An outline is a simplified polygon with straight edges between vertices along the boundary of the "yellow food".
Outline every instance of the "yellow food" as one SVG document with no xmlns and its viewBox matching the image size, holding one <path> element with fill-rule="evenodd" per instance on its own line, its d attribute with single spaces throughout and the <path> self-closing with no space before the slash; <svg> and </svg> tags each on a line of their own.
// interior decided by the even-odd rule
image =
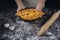
<svg viewBox="0 0 60 40">
<path fill-rule="evenodd" d="M 41 18 L 44 14 L 44 13 L 35 9 L 25 9 L 23 10 L 22 10 L 16 13 L 16 16 L 18 16 L 25 20 L 34 20 L 39 18 L 40 17 Z"/>
</svg>

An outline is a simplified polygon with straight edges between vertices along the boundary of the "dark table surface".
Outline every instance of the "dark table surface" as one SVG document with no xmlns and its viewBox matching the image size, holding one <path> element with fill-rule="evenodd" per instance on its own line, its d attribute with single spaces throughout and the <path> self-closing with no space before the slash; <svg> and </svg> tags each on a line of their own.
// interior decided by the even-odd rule
<svg viewBox="0 0 60 40">
<path fill-rule="evenodd" d="M 13 13 L 17 10 L 16 9 L 12 9 L 7 12 L 8 11 L 4 12 L 1 12 L 0 15 L 0 40 L 59 40 L 60 38 L 60 17 L 50 26 L 52 27 L 47 30 L 49 31 L 45 33 L 41 36 L 39 38 L 36 34 L 42 25 L 53 15 L 53 13 L 57 12 L 57 10 L 49 8 L 45 8 L 43 9 L 46 14 L 47 15 L 43 16 L 44 17 L 33 22 L 26 22 L 20 19 L 18 18 L 20 17 L 16 17 L 14 14 L 16 13 Z M 6 25 L 4 24 L 9 24 L 9 27 L 8 28 L 4 26 Z M 13 12 L 13 10 L 14 10 L 14 11 Z M 13 29 L 14 29 L 14 30 L 13 31 Z"/>
<path fill-rule="evenodd" d="M 49 8 L 50 7 L 44 8 L 43 7 L 43 11 L 46 13 L 41 19 L 35 20 L 37 21 L 27 22 L 22 20 L 18 17 L 17 17 L 14 15 L 16 10 L 17 10 L 17 7 L 15 4 L 16 7 L 12 7 L 11 9 L 11 7 L 7 7 L 7 10 L 6 8 L 2 8 L 4 9 L 3 11 L 1 7 L 3 6 L 0 7 L 1 11 L 0 9 L 0 40 L 59 40 L 60 38 L 60 15 L 59 17 L 51 26 L 48 30 L 48 32 L 45 32 L 42 36 L 38 37 L 36 34 L 42 25 L 51 17 L 54 13 L 58 11 L 57 9 Z M 10 27 L 5 27 L 8 26 Z M 5 5 L 5 7 L 6 7 L 6 6 Z"/>
</svg>

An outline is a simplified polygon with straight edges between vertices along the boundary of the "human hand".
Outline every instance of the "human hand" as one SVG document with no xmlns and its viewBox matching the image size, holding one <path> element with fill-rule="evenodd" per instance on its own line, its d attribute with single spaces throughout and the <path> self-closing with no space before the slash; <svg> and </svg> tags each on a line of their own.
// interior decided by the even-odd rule
<svg viewBox="0 0 60 40">
<path fill-rule="evenodd" d="M 25 7 L 21 7 L 21 6 L 17 8 L 17 12 L 21 11 L 19 10 L 25 9 Z"/>
<path fill-rule="evenodd" d="M 47 0 L 39 0 L 39 3 L 38 1 L 37 5 L 35 9 L 41 11 L 42 11 L 42 10 L 45 6 L 45 1 Z"/>
<path fill-rule="evenodd" d="M 25 7 L 21 0 L 15 0 L 16 3 L 18 7 L 17 10 L 17 12 L 25 8 Z"/>
</svg>

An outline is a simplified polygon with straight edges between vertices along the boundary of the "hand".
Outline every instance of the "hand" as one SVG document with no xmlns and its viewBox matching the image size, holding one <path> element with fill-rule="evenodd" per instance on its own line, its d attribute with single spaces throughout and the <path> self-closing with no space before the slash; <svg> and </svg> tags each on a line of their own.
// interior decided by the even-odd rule
<svg viewBox="0 0 60 40">
<path fill-rule="evenodd" d="M 17 12 L 18 12 L 23 9 L 25 9 L 25 7 L 18 7 Z"/>
<path fill-rule="evenodd" d="M 36 8 L 36 10 L 41 11 L 42 11 L 42 9 Z"/>
<path fill-rule="evenodd" d="M 25 7 L 22 2 L 21 0 L 15 0 L 16 3 L 18 7 L 17 12 L 20 11 L 20 10 L 25 8 Z"/>
<path fill-rule="evenodd" d="M 35 9 L 41 11 L 43 10 L 41 9 L 45 7 L 45 1 L 47 0 L 39 0 L 39 3 L 38 1 L 37 5 Z"/>
</svg>

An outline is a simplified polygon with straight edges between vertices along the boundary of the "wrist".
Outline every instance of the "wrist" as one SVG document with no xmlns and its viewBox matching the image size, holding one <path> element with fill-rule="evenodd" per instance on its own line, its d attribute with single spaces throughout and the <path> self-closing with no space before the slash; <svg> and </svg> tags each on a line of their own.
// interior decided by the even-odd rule
<svg viewBox="0 0 60 40">
<path fill-rule="evenodd" d="M 18 6 L 19 9 L 24 9 L 26 7 L 24 6 Z"/>
</svg>

